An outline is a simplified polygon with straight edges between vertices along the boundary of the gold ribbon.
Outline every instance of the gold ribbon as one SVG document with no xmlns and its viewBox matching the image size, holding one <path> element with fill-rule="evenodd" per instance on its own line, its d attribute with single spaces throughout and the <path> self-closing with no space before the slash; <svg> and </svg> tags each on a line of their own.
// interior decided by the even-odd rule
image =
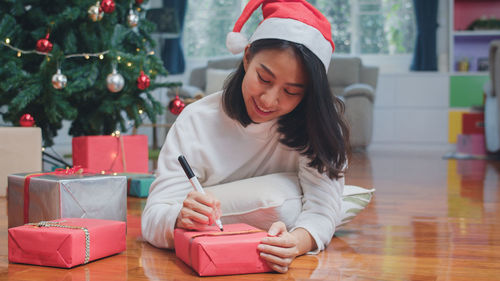
<svg viewBox="0 0 500 281">
<path fill-rule="evenodd" d="M 90 256 L 90 235 L 88 230 L 86 227 L 74 226 L 60 224 L 60 223 L 65 221 L 58 222 L 48 221 L 41 221 L 37 223 L 29 223 L 25 225 L 32 225 L 38 227 L 57 227 L 71 229 L 78 229 L 83 230 L 83 231 L 85 235 L 85 256 L 84 263 L 82 264 L 86 264 L 89 262 Z"/>
</svg>

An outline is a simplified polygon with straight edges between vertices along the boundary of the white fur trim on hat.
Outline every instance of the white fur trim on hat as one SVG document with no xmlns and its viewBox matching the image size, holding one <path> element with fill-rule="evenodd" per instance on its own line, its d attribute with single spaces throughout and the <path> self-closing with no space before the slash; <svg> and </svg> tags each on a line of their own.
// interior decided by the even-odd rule
<svg viewBox="0 0 500 281">
<path fill-rule="evenodd" d="M 319 58 L 325 67 L 326 71 L 328 71 L 329 66 L 333 50 L 331 43 L 326 39 L 319 30 L 309 25 L 297 20 L 286 18 L 268 18 L 259 25 L 250 39 L 250 43 L 260 39 L 279 39 L 302 44 L 305 46 Z"/>
<path fill-rule="evenodd" d="M 248 44 L 249 43 L 247 38 L 242 34 L 238 32 L 230 32 L 227 34 L 226 41 L 226 46 L 231 53 L 236 54 L 243 52 L 245 48 Z"/>
</svg>

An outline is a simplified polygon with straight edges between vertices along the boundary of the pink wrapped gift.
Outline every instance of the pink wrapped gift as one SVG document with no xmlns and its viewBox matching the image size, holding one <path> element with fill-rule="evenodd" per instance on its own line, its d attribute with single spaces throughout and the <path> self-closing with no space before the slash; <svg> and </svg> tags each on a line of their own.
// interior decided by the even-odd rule
<svg viewBox="0 0 500 281">
<path fill-rule="evenodd" d="M 485 140 L 485 134 L 459 134 L 457 142 L 457 152 L 466 154 L 475 155 L 486 155 Z"/>
<path fill-rule="evenodd" d="M 245 224 L 233 224 L 229 225 L 224 225 L 224 232 L 222 232 L 215 226 L 206 231 L 189 231 L 182 229 L 176 229 L 174 234 L 175 250 L 177 256 L 196 271 L 201 276 L 225 275 L 236 274 L 258 273 L 271 271 L 266 262 L 261 259 L 257 247 L 260 243 L 261 239 L 267 236 L 266 232 Z"/>
<path fill-rule="evenodd" d="M 125 172 L 148 173 L 148 140 L 146 135 L 128 135 L 116 137 L 110 135 L 108 136 L 86 136 L 76 137 L 72 139 L 72 153 L 73 165 L 77 165 L 95 171 L 99 172 L 103 171 L 108 172 Z"/>
<path fill-rule="evenodd" d="M 126 222 L 95 219 L 69 218 L 34 223 L 8 229 L 8 258 L 10 262 L 69 268 L 124 251 L 126 248 Z"/>
</svg>

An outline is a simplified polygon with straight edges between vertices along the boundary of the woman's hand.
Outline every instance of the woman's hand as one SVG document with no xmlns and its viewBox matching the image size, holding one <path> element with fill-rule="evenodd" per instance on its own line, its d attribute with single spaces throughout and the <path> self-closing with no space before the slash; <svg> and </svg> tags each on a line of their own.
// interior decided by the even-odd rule
<svg viewBox="0 0 500 281">
<path fill-rule="evenodd" d="M 183 206 L 178 215 L 175 228 L 181 228 L 199 230 L 206 228 L 208 225 L 212 225 L 216 219 L 219 219 L 221 214 L 220 207 L 220 201 L 215 198 L 212 194 L 208 193 L 204 194 L 197 191 L 191 191 L 183 202 Z"/>
<path fill-rule="evenodd" d="M 268 232 L 270 236 L 263 238 L 257 248 L 260 252 L 260 257 L 267 262 L 271 269 L 281 273 L 287 272 L 290 265 L 297 255 L 301 254 L 299 248 L 299 240 L 293 234 L 288 232 L 284 223 L 280 221 L 272 224 Z"/>
</svg>

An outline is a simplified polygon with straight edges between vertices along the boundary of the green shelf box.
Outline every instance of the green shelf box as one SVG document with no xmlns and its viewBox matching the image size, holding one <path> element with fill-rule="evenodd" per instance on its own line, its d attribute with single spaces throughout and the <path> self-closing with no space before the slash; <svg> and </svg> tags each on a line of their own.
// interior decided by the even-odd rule
<svg viewBox="0 0 500 281">
<path fill-rule="evenodd" d="M 451 75 L 450 78 L 450 107 L 455 108 L 466 107 L 481 106 L 484 104 L 483 89 L 484 85 L 489 79 L 488 75 L 475 75 L 471 76 L 463 75 Z"/>
</svg>

